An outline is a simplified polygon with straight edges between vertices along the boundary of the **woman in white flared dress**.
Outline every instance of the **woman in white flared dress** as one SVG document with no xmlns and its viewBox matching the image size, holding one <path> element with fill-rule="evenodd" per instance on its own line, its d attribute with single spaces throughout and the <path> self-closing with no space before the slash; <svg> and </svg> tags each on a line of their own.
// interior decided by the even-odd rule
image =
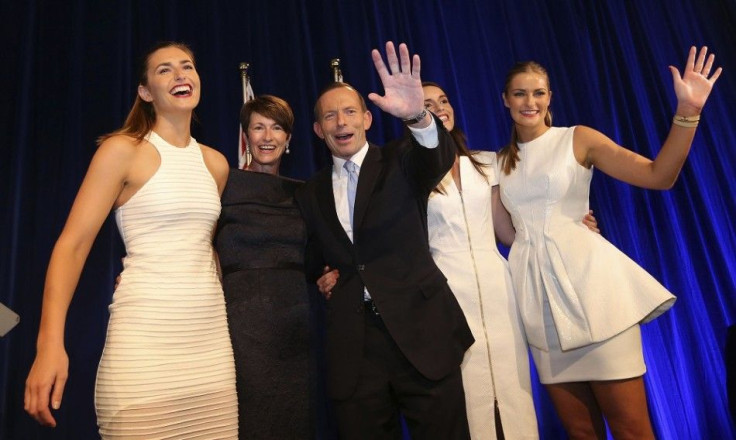
<svg viewBox="0 0 736 440">
<path fill-rule="evenodd" d="M 64 345 L 64 327 L 67 310 L 89 249 L 111 208 L 127 250 L 121 281 L 113 297 L 106 340 L 97 375 L 95 404 L 100 435 L 105 439 L 238 439 L 237 406 L 233 355 L 227 325 L 224 299 L 214 259 L 212 235 L 220 210 L 220 199 L 230 169 L 223 155 L 190 137 L 191 116 L 200 99 L 200 82 L 191 50 L 181 43 L 159 43 L 145 58 L 135 103 L 122 129 L 102 137 L 64 228 L 54 248 L 47 274 L 36 358 L 26 381 L 25 409 L 43 425 L 56 426 L 51 410 L 60 408 L 68 367 L 68 359 Z"/>
<path fill-rule="evenodd" d="M 515 235 L 509 215 L 501 203 L 499 195 L 496 153 L 469 150 L 463 133 L 455 123 L 454 110 L 445 91 L 437 83 L 423 82 L 423 89 L 426 108 L 438 116 L 456 141 L 458 153 L 454 166 L 441 183 L 430 195 L 428 203 L 428 239 L 433 258 L 445 276 L 463 311 L 476 341 L 465 354 L 462 367 L 467 412 L 472 438 L 478 440 L 502 438 L 511 439 L 538 439 L 537 423 L 532 397 L 526 339 L 518 312 L 507 262 L 497 248 L 496 237 L 505 245 L 510 245 Z M 585 224 L 596 230 L 595 219 L 591 216 L 585 219 Z M 587 212 L 580 210 L 580 219 Z"/>
<path fill-rule="evenodd" d="M 721 69 L 712 70 L 714 58 L 703 48 L 699 54 L 692 47 L 683 74 L 670 65 L 678 104 L 672 127 L 657 157 L 652 161 L 620 146 L 598 131 L 587 127 L 552 127 L 549 107 L 552 93 L 547 73 L 539 64 L 532 62 L 518 63 L 508 74 L 502 98 L 514 122 L 511 143 L 499 152 L 501 199 L 511 215 L 516 235 L 508 257 L 520 313 L 540 380 L 546 387 L 564 427 L 571 438 L 605 438 L 605 420 L 615 438 L 654 438 L 648 412 L 642 376 L 646 370 L 643 359 L 639 323 L 653 319 L 671 307 L 675 297 L 634 262 L 599 235 L 590 232 L 575 222 L 575 213 L 588 209 L 588 197 L 593 167 L 627 183 L 650 189 L 667 189 L 673 185 L 688 154 L 702 109 Z"/>
</svg>

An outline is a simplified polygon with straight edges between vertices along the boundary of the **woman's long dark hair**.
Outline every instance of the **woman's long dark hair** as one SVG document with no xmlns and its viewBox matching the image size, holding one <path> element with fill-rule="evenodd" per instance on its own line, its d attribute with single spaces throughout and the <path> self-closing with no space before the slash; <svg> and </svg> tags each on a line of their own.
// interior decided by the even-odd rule
<svg viewBox="0 0 736 440">
<path fill-rule="evenodd" d="M 466 156 L 479 174 L 482 175 L 487 181 L 487 175 L 484 169 L 487 165 L 479 161 L 473 156 L 480 151 L 471 151 L 467 145 L 467 138 L 462 129 L 460 129 L 456 121 L 451 131 L 449 132 L 457 147 L 457 156 Z M 422 87 L 426 87 L 431 86 L 439 89 L 446 93 L 444 89 L 437 83 L 429 81 L 422 82 Z M 445 194 L 445 191 L 441 183 L 433 190 Z"/>
<path fill-rule="evenodd" d="M 499 163 L 502 167 L 504 174 L 508 175 L 514 169 L 519 159 L 518 135 L 515 123 L 511 126 L 511 136 L 509 144 L 502 148 L 498 153 L 498 157 Z M 545 68 L 537 62 L 531 61 L 517 62 L 507 73 L 503 93 L 508 100 L 508 94 L 511 81 L 519 74 L 524 73 L 535 73 L 544 76 L 547 82 L 547 89 L 551 88 L 548 74 Z M 544 120 L 546 126 L 552 127 L 552 114 L 548 107 Z"/>
<path fill-rule="evenodd" d="M 156 120 L 156 114 L 152 103 L 144 101 L 137 93 L 136 87 L 136 97 L 133 105 L 122 127 L 110 133 L 100 136 L 97 140 L 97 144 L 99 145 L 109 138 L 118 135 L 126 135 L 135 138 L 139 144 L 153 128 Z M 143 57 L 139 65 L 139 85 L 148 86 L 148 78 L 147 73 L 151 56 L 157 51 L 164 48 L 173 47 L 180 49 L 190 57 L 193 63 L 195 62 L 194 53 L 188 45 L 178 42 L 167 41 L 156 43 Z"/>
</svg>

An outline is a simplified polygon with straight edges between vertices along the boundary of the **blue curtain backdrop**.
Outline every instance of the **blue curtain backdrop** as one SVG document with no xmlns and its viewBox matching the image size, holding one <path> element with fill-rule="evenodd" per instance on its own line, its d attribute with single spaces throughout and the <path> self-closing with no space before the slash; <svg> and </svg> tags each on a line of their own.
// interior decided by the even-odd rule
<svg viewBox="0 0 736 440">
<path fill-rule="evenodd" d="M 708 45 L 725 71 L 706 106 L 690 156 L 674 189 L 664 192 L 640 190 L 596 173 L 591 198 L 604 235 L 679 296 L 673 309 L 643 328 L 647 388 L 655 431 L 663 439 L 735 438 L 736 431 L 728 413 L 724 346 L 727 328 L 736 322 L 736 232 L 734 227 L 736 174 L 734 102 L 736 95 L 736 0 L 669 1 L 505 0 L 369 0 L 171 1 L 1 0 L 0 5 L 0 76 L 0 301 L 21 314 L 21 324 L 0 340 L 0 439 L 96 439 L 93 394 L 95 371 L 103 344 L 113 283 L 123 249 L 112 221 L 106 222 L 93 248 L 69 312 L 66 340 L 70 361 L 70 377 L 56 430 L 39 428 L 22 410 L 24 380 L 34 357 L 44 275 L 49 256 L 95 148 L 95 138 L 120 126 L 135 96 L 135 68 L 139 55 L 156 40 L 172 39 L 188 42 L 195 51 L 204 88 L 194 135 L 200 141 L 217 147 L 236 165 L 237 123 L 241 97 L 238 63 L 249 62 L 255 92 L 277 94 L 292 103 L 297 119 L 291 150 L 281 167 L 284 175 L 304 179 L 329 162 L 327 151 L 311 131 L 312 106 L 318 91 L 331 79 L 329 59 L 340 57 L 345 78 L 365 94 L 381 90 L 368 53 L 388 40 L 403 41 L 422 57 L 422 77 L 445 85 L 473 149 L 496 150 L 507 141 L 511 121 L 500 99 L 505 71 L 517 60 L 534 59 L 549 67 L 556 125 L 584 124 L 597 128 L 621 144 L 652 158 L 671 125 L 675 101 L 668 64 L 682 68 L 690 45 Z M 542 438 L 564 438 L 545 392 L 535 390 Z M 396 136 L 401 126 L 372 108 L 376 119 L 368 137 L 378 142 Z"/>
</svg>

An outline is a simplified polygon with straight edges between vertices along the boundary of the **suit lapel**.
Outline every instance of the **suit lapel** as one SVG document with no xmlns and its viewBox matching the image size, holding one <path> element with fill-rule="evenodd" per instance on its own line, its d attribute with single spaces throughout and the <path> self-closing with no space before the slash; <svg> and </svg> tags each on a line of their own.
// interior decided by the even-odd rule
<svg viewBox="0 0 736 440">
<path fill-rule="evenodd" d="M 358 230 L 366 213 L 369 201 L 379 177 L 383 170 L 382 153 L 380 148 L 371 144 L 361 166 L 356 193 L 356 197 L 354 209 L 354 216 L 353 220 L 354 230 Z"/>
<path fill-rule="evenodd" d="M 337 215 L 332 182 L 332 164 L 321 171 L 316 177 L 316 194 L 320 211 L 329 229 L 347 246 L 351 246 L 352 244 L 341 224 Z"/>
</svg>

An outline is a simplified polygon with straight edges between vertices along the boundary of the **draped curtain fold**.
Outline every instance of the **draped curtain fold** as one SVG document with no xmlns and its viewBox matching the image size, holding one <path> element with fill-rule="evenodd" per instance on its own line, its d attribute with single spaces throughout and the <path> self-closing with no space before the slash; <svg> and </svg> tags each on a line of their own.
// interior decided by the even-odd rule
<svg viewBox="0 0 736 440">
<path fill-rule="evenodd" d="M 382 91 L 369 52 L 387 40 L 404 41 L 421 57 L 422 78 L 443 84 L 455 108 L 457 122 L 466 132 L 472 149 L 496 150 L 507 143 L 511 121 L 500 99 L 506 70 L 516 61 L 533 59 L 548 67 L 555 125 L 583 124 L 599 129 L 618 143 L 653 158 L 670 127 L 676 104 L 668 64 L 683 69 L 689 45 L 708 45 L 725 71 L 705 108 L 690 155 L 674 188 L 664 192 L 641 190 L 596 173 L 590 199 L 605 236 L 679 296 L 674 308 L 642 329 L 647 372 L 645 379 L 656 436 L 664 439 L 735 438 L 736 432 L 728 411 L 724 346 L 727 327 L 736 324 L 736 230 L 731 218 L 736 211 L 732 188 L 736 188 L 736 126 L 731 122 L 736 86 L 736 0 L 677 2 L 658 0 L 638 2 L 567 0 L 542 1 L 482 0 L 384 0 L 170 1 L 74 1 L 6 0 L 0 2 L 2 69 L 0 116 L 3 137 L 0 153 L 0 301 L 21 314 L 21 323 L 0 341 L 0 439 L 96 439 L 93 399 L 95 372 L 104 341 L 113 284 L 124 250 L 111 219 L 104 225 L 94 245 L 69 312 L 65 345 L 70 357 L 70 375 L 56 430 L 39 428 L 23 411 L 23 383 L 34 357 L 45 271 L 49 256 L 94 151 L 96 137 L 120 126 L 135 96 L 138 56 L 157 40 L 181 40 L 194 47 L 203 90 L 193 134 L 200 142 L 216 147 L 237 165 L 238 117 L 241 97 L 238 62 L 248 61 L 255 94 L 278 94 L 292 104 L 296 117 L 291 152 L 282 163 L 283 175 L 304 179 L 329 163 L 329 153 L 312 131 L 312 107 L 319 90 L 332 79 L 329 60 L 340 57 L 344 78 L 364 94 Z M 542 438 L 565 438 L 544 390 L 534 387 Z M 368 102 L 375 119 L 368 138 L 380 143 L 400 133 L 401 125 Z"/>
</svg>

